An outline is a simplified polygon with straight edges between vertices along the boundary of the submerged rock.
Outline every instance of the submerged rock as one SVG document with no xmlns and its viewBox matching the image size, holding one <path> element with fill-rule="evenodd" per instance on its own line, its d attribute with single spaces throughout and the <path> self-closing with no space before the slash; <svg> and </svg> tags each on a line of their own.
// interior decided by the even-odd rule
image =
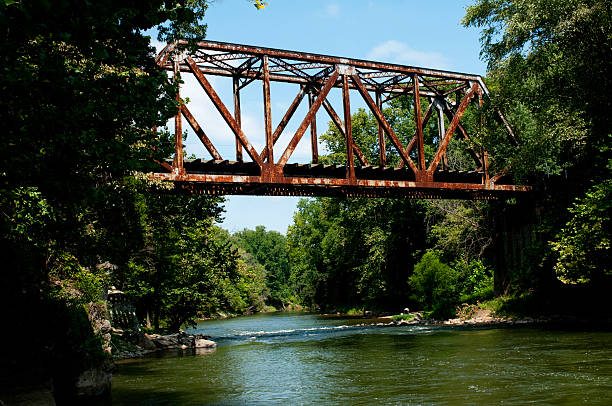
<svg viewBox="0 0 612 406">
<path fill-rule="evenodd" d="M 196 339 L 195 342 L 195 347 L 196 349 L 207 348 L 216 348 L 216 343 L 213 341 L 205 339 Z"/>
</svg>

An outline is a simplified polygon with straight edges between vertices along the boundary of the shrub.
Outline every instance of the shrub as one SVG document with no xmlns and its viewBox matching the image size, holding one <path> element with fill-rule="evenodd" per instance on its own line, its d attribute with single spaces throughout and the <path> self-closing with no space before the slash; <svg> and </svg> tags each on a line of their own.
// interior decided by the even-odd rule
<svg viewBox="0 0 612 406">
<path fill-rule="evenodd" d="M 417 299 L 424 308 L 429 311 L 430 317 L 440 319 L 453 317 L 455 312 L 455 305 L 458 301 L 458 292 L 456 285 L 458 278 L 457 272 L 440 260 L 438 252 L 434 251 L 428 251 L 415 266 L 413 274 L 409 279 L 409 283 L 413 290 Z"/>
<path fill-rule="evenodd" d="M 392 317 L 392 321 L 396 321 L 405 320 L 410 321 L 414 319 L 416 315 L 412 314 L 399 314 L 397 315 L 393 315 Z"/>
<path fill-rule="evenodd" d="M 474 260 L 469 263 L 463 262 L 458 262 L 454 265 L 460 276 L 461 281 L 460 286 L 461 295 L 460 300 L 463 303 L 472 304 L 480 300 L 486 300 L 491 299 L 494 295 L 494 287 L 493 272 L 489 269 L 479 260 Z"/>
</svg>

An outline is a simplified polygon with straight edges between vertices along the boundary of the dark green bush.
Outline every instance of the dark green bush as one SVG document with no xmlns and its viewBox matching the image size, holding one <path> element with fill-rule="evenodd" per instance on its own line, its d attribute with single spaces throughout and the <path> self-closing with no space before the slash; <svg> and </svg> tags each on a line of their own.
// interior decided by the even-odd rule
<svg viewBox="0 0 612 406">
<path fill-rule="evenodd" d="M 410 285 L 414 291 L 417 299 L 427 312 L 431 318 L 440 319 L 449 318 L 455 316 L 455 306 L 459 298 L 459 292 L 456 286 L 458 278 L 458 273 L 448 265 L 442 262 L 439 257 L 439 253 L 435 251 L 427 251 L 414 268 L 414 273 L 409 279 Z"/>
</svg>

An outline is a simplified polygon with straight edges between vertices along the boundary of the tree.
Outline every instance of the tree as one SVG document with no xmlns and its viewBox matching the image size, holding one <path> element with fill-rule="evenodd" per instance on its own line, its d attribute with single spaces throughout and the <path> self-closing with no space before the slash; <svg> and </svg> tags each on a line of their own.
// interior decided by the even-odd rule
<svg viewBox="0 0 612 406">
<path fill-rule="evenodd" d="M 257 226 L 255 230 L 251 230 L 245 229 L 232 235 L 236 245 L 241 248 L 247 253 L 253 256 L 254 260 L 265 268 L 266 276 L 266 284 L 270 292 L 269 300 L 271 305 L 277 307 L 283 307 L 293 300 L 293 296 L 289 287 L 289 279 L 290 275 L 289 258 L 287 248 L 287 242 L 285 236 L 275 231 L 266 231 L 265 226 Z"/>
<path fill-rule="evenodd" d="M 2 361 L 12 364 L 13 375 L 3 378 L 2 387 L 18 385 L 23 373 L 30 385 L 53 376 L 57 391 L 61 391 L 60 383 L 73 382 L 75 369 L 63 368 L 64 360 L 84 361 L 83 354 L 92 351 L 85 334 L 67 342 L 69 335 L 82 325 L 82 304 L 72 298 L 55 294 L 59 287 L 82 287 L 63 291 L 78 296 L 96 284 L 96 264 L 127 256 L 133 246 L 127 237 L 139 233 L 114 224 L 118 193 L 113 192 L 131 171 L 146 167 L 154 148 L 158 158 L 166 157 L 170 147 L 168 134 L 153 131 L 176 112 L 176 86 L 156 65 L 150 41 L 143 31 L 159 26 L 160 40 L 167 41 L 185 37 L 192 42 L 203 38 L 206 26 L 201 22 L 206 6 L 205 1 L 150 1 L 137 6 L 114 0 L 94 2 L 78 0 L 54 1 L 24 0 L 0 2 L 0 56 L 3 68 L 0 74 L 0 117 L 4 123 L 0 146 L 0 200 L 2 207 L 0 218 L 0 241 L 3 247 L 0 260 L 8 271 L 1 274 L 3 319 L 12 329 L 25 330 L 35 323 L 34 316 L 45 322 L 38 325 L 46 332 L 44 342 L 34 337 L 30 342 L 8 342 L 3 348 Z M 31 348 L 31 359 L 22 359 L 9 351 L 19 344 Z M 113 250 L 115 241 L 120 241 L 119 252 Z M 7 385 L 3 379 L 14 380 Z"/>
<path fill-rule="evenodd" d="M 294 224 L 288 229 L 288 241 L 292 272 L 291 278 L 293 286 L 304 305 L 334 311 L 355 308 L 386 309 L 402 309 L 410 304 L 410 289 L 408 285 L 408 278 L 420 252 L 426 248 L 425 203 L 409 199 L 327 198 L 301 201 L 294 219 Z M 352 116 L 353 138 L 370 163 L 378 160 L 377 128 L 376 118 L 361 108 Z M 392 102 L 390 107 L 385 110 L 385 115 L 396 130 L 399 137 L 407 144 L 414 131 L 412 119 L 408 111 L 412 102 L 407 98 L 400 97 Z M 330 123 L 328 131 L 320 137 L 329 153 L 320 160 L 330 164 L 345 164 L 345 139 L 334 124 Z M 399 155 L 393 146 L 388 146 L 387 153 L 389 165 L 398 163 Z M 432 134 L 427 126 L 427 136 Z"/>
<path fill-rule="evenodd" d="M 482 55 L 489 65 L 488 80 L 493 93 L 489 111 L 499 108 L 505 112 L 520 142 L 520 149 L 506 142 L 487 118 L 488 148 L 512 166 L 514 174 L 540 186 L 547 196 L 541 216 L 538 241 L 534 247 L 538 253 L 530 267 L 534 270 L 556 264 L 557 274 L 565 281 L 589 281 L 606 273 L 606 266 L 601 266 L 598 261 L 606 261 L 608 252 L 605 247 L 610 231 L 606 226 L 610 208 L 601 199 L 607 196 L 610 169 L 606 167 L 610 156 L 610 137 L 612 101 L 612 79 L 609 73 L 612 69 L 612 15 L 610 2 L 603 0 L 535 0 L 480 0 L 468 9 L 462 24 L 482 28 Z M 587 230 L 586 225 L 593 228 L 592 236 Z"/>
<path fill-rule="evenodd" d="M 506 149 L 516 171 L 524 174 L 531 173 L 558 174 L 569 168 L 601 173 L 605 168 L 606 160 L 600 152 L 602 145 L 609 142 L 608 134 L 611 122 L 609 112 L 612 108 L 612 79 L 609 74 L 612 62 L 609 56 L 612 51 L 612 15 L 609 2 L 602 0 L 509 1 L 493 0 L 481 0 L 467 10 L 462 24 L 482 28 L 482 55 L 489 67 L 488 79 L 492 81 L 495 108 L 501 107 L 515 127 L 521 141 L 521 149 Z M 491 143 L 504 144 L 500 139 L 494 138 Z"/>
</svg>

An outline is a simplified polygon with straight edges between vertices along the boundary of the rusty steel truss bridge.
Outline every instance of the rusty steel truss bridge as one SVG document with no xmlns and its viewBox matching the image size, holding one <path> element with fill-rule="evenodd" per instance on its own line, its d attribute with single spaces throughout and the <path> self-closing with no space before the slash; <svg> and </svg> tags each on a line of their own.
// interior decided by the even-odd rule
<svg viewBox="0 0 612 406">
<path fill-rule="evenodd" d="M 173 181 L 178 189 L 191 193 L 300 196 L 340 196 L 491 199 L 512 195 L 530 190 L 530 186 L 514 185 L 508 178 L 508 170 L 490 174 L 488 153 L 474 141 L 461 121 L 470 104 L 481 104 L 489 91 L 480 76 L 438 70 L 274 49 L 209 41 L 202 41 L 195 52 L 180 51 L 177 43 L 167 45 L 156 58 L 159 67 L 169 72 L 193 75 L 235 137 L 236 145 L 235 160 L 224 159 L 205 130 L 207 124 L 196 120 L 197 113 L 181 102 L 175 120 L 175 154 L 173 160 L 160 162 L 160 171 L 152 175 L 155 179 Z M 262 83 L 265 148 L 258 152 L 241 125 L 240 91 L 255 81 Z M 350 89 L 359 94 L 378 123 L 376 162 L 370 162 L 354 140 L 351 122 Z M 343 165 L 323 165 L 319 161 L 316 115 L 322 106 L 345 140 L 345 160 Z M 397 135 L 383 112 L 383 104 L 400 96 L 410 97 L 415 133 Z M 297 94 L 279 123 L 273 128 L 271 113 L 270 87 L 272 82 L 296 84 Z M 183 117 L 211 155 L 211 160 L 183 159 Z M 454 170 L 447 164 L 447 148 L 455 133 L 473 161 L 473 170 Z M 308 101 L 308 110 L 280 157 L 274 157 L 274 147 L 305 97 Z M 233 114 L 224 103 L 206 76 L 220 76 L 233 78 Z M 310 127 L 311 163 L 289 163 L 291 157 Z M 431 146 L 435 152 L 426 158 L 424 127 L 435 116 L 437 131 Z M 342 117 L 337 113 L 328 97 L 333 88 L 342 89 Z M 514 141 L 514 134 L 500 111 L 499 121 L 506 129 L 509 138 Z M 390 165 L 389 151 L 399 157 L 399 164 Z M 180 89 L 177 99 L 180 103 Z"/>
</svg>

